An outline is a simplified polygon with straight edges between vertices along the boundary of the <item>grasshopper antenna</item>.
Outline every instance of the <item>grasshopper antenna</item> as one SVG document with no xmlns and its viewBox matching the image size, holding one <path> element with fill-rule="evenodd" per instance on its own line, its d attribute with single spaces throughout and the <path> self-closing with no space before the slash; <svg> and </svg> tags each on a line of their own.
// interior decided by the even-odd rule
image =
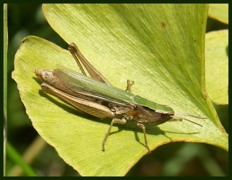
<svg viewBox="0 0 232 180">
<path fill-rule="evenodd" d="M 174 113 L 176 114 L 171 117 L 174 118 L 176 120 L 184 120 L 199 126 L 202 127 L 203 127 L 201 124 L 197 123 L 186 118 L 183 116 L 187 116 L 200 119 L 208 119 L 206 118 L 205 118 L 197 116 L 185 114 L 178 114 Z"/>
</svg>

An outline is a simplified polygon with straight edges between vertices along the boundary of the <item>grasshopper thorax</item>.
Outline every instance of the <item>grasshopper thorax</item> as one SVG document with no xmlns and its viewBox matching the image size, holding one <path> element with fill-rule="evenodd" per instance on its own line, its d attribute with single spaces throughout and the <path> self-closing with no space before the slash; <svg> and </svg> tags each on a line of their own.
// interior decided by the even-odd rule
<svg viewBox="0 0 232 180">
<path fill-rule="evenodd" d="M 138 105 L 137 106 L 137 116 L 135 118 L 136 121 L 143 124 L 154 125 L 158 125 L 166 122 L 172 118 L 174 114 L 175 113 L 165 112 L 158 112 L 147 107 L 142 106 Z"/>
</svg>

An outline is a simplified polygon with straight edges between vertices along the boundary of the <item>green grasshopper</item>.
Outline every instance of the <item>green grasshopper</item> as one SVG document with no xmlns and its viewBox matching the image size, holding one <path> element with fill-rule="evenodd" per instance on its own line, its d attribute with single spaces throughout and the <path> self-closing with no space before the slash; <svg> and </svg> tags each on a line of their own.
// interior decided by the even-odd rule
<svg viewBox="0 0 232 180">
<path fill-rule="evenodd" d="M 84 112 L 91 115 L 102 119 L 107 118 L 111 118 L 112 120 L 107 132 L 102 143 L 102 150 L 105 151 L 105 145 L 108 137 L 111 131 L 111 127 L 115 124 L 124 124 L 130 121 L 135 121 L 137 125 L 143 132 L 145 145 L 150 153 L 150 149 L 148 145 L 146 134 L 146 125 L 158 125 L 166 122 L 171 119 L 179 119 L 175 115 L 174 111 L 171 107 L 153 102 L 128 92 L 133 84 L 133 81 L 127 81 L 127 86 L 126 91 L 120 89 L 112 86 L 103 75 L 90 64 L 73 42 L 68 48 L 80 68 L 82 74 L 66 70 L 56 69 L 52 71 L 48 70 L 39 69 L 35 71 L 36 76 L 40 78 L 43 82 L 41 86 L 44 91 L 55 96 Z M 88 77 L 83 67 L 84 66 L 91 77 Z M 197 123 L 186 119 L 186 120 L 198 125 L 202 126 Z"/>
</svg>

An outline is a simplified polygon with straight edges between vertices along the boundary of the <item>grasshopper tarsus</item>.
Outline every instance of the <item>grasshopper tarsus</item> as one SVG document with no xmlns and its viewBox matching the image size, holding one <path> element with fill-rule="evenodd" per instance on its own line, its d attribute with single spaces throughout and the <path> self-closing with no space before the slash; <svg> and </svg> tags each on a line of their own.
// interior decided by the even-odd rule
<svg viewBox="0 0 232 180">
<path fill-rule="evenodd" d="M 102 151 L 105 152 L 105 148 L 103 147 L 102 146 Z"/>
<path fill-rule="evenodd" d="M 108 130 L 107 133 L 106 133 L 102 143 L 102 150 L 104 153 L 105 149 L 105 145 L 110 133 L 112 125 L 113 125 L 113 120 L 112 120 Z"/>
<path fill-rule="evenodd" d="M 132 80 L 127 80 L 127 82 L 126 91 L 131 92 L 131 88 L 134 84 L 134 81 Z"/>
</svg>

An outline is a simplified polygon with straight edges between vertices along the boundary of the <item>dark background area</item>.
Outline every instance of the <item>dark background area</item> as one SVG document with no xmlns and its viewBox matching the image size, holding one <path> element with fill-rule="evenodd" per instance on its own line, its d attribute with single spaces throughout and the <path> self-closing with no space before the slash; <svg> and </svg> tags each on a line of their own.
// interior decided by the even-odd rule
<svg viewBox="0 0 232 180">
<path fill-rule="evenodd" d="M 14 66 L 14 56 L 23 38 L 29 35 L 33 35 L 41 37 L 55 43 L 64 48 L 69 47 L 53 30 L 48 24 L 42 13 L 40 4 L 8 4 L 8 33 L 9 38 L 8 55 L 8 109 L 7 132 L 7 140 L 22 156 L 38 135 L 33 126 L 25 111 L 25 109 L 20 99 L 19 93 L 16 84 L 11 76 Z M 189 143 L 174 143 L 160 146 L 150 154 L 145 156 L 128 172 L 127 176 L 166 176 L 170 175 L 179 176 L 222 176 L 228 174 L 228 153 L 220 148 L 205 144 Z M 38 176 L 75 176 L 79 174 L 71 167 L 64 162 L 58 155 L 54 148 L 47 144 L 36 157 L 30 165 L 32 169 L 36 172 Z M 215 105 L 223 125 L 228 132 L 228 106 L 223 106 Z M 228 26 L 215 20 L 209 18 L 208 20 L 207 31 L 210 31 L 228 28 Z M 15 167 L 15 163 L 10 156 L 7 156 L 6 163 L 6 175 Z"/>
</svg>

